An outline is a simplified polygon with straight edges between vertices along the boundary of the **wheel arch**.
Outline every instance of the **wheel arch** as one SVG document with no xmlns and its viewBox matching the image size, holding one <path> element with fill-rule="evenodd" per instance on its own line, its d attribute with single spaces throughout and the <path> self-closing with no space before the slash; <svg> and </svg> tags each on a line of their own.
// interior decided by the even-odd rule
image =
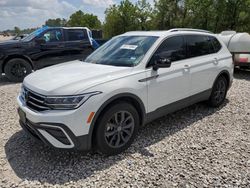
<svg viewBox="0 0 250 188">
<path fill-rule="evenodd" d="M 91 123 L 89 130 L 89 139 L 88 144 L 90 149 L 93 146 L 95 129 L 96 129 L 96 126 L 95 126 L 99 117 L 104 113 L 105 109 L 106 109 L 111 105 L 118 102 L 123 101 L 127 102 L 133 105 L 138 112 L 140 119 L 140 125 L 143 125 L 145 121 L 146 114 L 146 110 L 144 104 L 141 99 L 137 96 L 133 94 L 129 93 L 121 93 L 123 94 L 118 94 L 110 98 L 101 105 L 101 106 L 96 113 Z"/>
<path fill-rule="evenodd" d="M 213 85 L 214 85 L 217 79 L 221 76 L 225 77 L 225 78 L 227 81 L 228 90 L 230 86 L 230 73 L 226 70 L 224 70 L 220 72 L 217 76 L 213 83 Z"/>
<path fill-rule="evenodd" d="M 16 58 L 20 58 L 26 60 L 28 62 L 29 62 L 32 67 L 33 70 L 34 68 L 34 66 L 32 60 L 27 56 L 18 54 L 15 54 L 7 56 L 4 60 L 1 69 L 2 67 L 2 72 L 4 72 L 5 65 L 6 65 L 9 60 Z"/>
</svg>

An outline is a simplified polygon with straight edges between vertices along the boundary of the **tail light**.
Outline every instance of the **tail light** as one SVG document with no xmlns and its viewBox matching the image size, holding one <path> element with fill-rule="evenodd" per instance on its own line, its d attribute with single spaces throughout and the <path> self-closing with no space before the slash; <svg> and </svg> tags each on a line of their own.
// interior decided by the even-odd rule
<svg viewBox="0 0 250 188">
<path fill-rule="evenodd" d="M 248 62 L 248 58 L 241 58 L 239 59 L 241 63 L 247 63 Z"/>
</svg>

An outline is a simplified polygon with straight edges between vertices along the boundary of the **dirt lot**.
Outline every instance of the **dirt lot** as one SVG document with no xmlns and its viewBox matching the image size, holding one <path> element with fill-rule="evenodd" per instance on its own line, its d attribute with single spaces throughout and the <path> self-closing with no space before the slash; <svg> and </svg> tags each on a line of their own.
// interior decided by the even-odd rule
<svg viewBox="0 0 250 188">
<path fill-rule="evenodd" d="M 8 40 L 12 38 L 13 38 L 13 36 L 9 37 L 5 37 L 1 35 L 0 36 L 0 41 Z"/>
<path fill-rule="evenodd" d="M 126 187 L 130 186 L 137 187 L 250 187 L 250 71 L 236 71 L 233 85 L 223 106 L 217 109 L 208 108 L 205 104 L 198 104 L 161 118 L 147 125 L 141 129 L 137 138 L 132 146 L 124 153 L 116 156 L 106 157 L 96 154 L 86 154 L 74 152 L 64 152 L 52 149 L 35 142 L 25 135 L 20 128 L 16 111 L 16 97 L 21 84 L 8 83 L 3 77 L 0 81 L 0 102 L 1 106 L 0 115 L 0 187 L 35 187 L 65 186 L 72 187 Z"/>
</svg>

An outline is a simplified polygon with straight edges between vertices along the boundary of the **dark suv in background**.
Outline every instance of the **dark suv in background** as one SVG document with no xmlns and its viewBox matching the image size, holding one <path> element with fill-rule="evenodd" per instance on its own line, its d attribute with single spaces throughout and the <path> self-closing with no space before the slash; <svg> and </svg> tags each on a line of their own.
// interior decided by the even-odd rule
<svg viewBox="0 0 250 188">
<path fill-rule="evenodd" d="M 61 27 L 44 27 L 37 30 L 20 40 L 13 40 L 5 41 L 0 43 L 0 73 L 5 73 L 6 77 L 11 81 L 18 82 L 23 80 L 25 76 L 29 74 L 34 70 L 35 70 L 52 65 L 78 59 L 83 59 L 100 46 L 92 37 L 92 33 L 88 28 L 84 27 L 75 27 L 71 28 Z"/>
</svg>

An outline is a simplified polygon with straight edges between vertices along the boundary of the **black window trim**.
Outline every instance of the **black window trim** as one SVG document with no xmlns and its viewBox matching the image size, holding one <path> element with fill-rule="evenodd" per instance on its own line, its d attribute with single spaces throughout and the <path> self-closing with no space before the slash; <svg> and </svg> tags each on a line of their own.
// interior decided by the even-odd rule
<svg viewBox="0 0 250 188">
<path fill-rule="evenodd" d="M 195 58 L 197 58 L 213 54 L 216 54 L 222 51 L 223 47 L 223 46 L 220 41 L 216 36 L 212 35 L 204 34 L 200 34 L 189 33 L 185 34 L 177 34 L 165 37 L 157 46 L 150 56 L 147 62 L 146 63 L 146 67 L 144 68 L 148 69 L 152 68 L 152 65 L 149 65 L 151 59 L 155 53 L 164 41 L 172 37 L 181 36 L 183 37 L 185 43 L 186 53 L 187 56 L 187 43 L 185 36 L 190 35 L 197 35 L 206 37 L 210 38 L 208 37 L 213 37 L 219 42 L 220 46 L 221 46 L 219 51 L 214 53 L 204 55 L 193 57 L 187 58 L 189 57 L 187 57 L 184 59 L 176 61 L 174 61 L 174 63 L 183 61 Z M 214 45 L 213 46 L 214 48 Z"/>
</svg>

